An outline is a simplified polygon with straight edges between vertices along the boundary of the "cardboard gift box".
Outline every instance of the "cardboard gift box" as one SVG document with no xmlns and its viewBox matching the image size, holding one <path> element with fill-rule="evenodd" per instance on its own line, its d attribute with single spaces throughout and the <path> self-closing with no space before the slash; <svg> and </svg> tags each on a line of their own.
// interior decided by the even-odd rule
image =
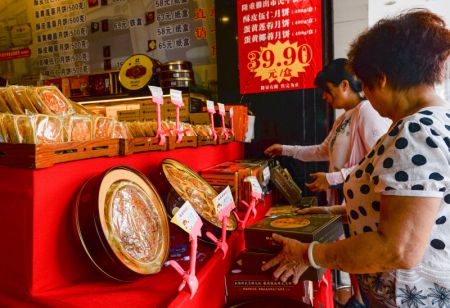
<svg viewBox="0 0 450 308">
<path fill-rule="evenodd" d="M 252 251 L 262 251 L 276 253 L 280 251 L 280 245 L 272 239 L 272 234 L 275 233 L 307 243 L 314 241 L 323 242 L 332 242 L 339 238 L 343 233 L 343 229 L 341 220 L 341 216 L 324 214 L 301 215 L 289 214 L 284 215 L 277 215 L 266 217 L 250 226 L 244 230 L 244 234 L 247 250 Z"/>
<path fill-rule="evenodd" d="M 303 307 L 310 303 L 309 293 L 312 288 L 310 282 L 300 282 L 295 286 L 290 279 L 288 282 L 275 281 L 270 274 L 251 274 L 243 273 L 240 259 L 238 259 L 232 266 L 230 270 L 225 276 L 226 301 L 228 306 L 233 305 L 247 301 L 264 298 L 274 300 L 278 299 L 280 302 L 287 301 L 291 301 L 291 307 Z"/>
<path fill-rule="evenodd" d="M 284 168 L 276 161 L 270 161 L 270 180 L 282 195 L 291 205 L 295 205 L 303 208 L 306 207 L 317 206 L 317 198 L 313 196 L 307 197 L 303 196 L 303 192 L 298 186 L 292 178 L 288 170 Z"/>
<path fill-rule="evenodd" d="M 235 203 L 238 210 L 244 210 L 248 209 L 239 201 L 244 201 L 249 202 L 251 198 L 250 191 L 250 183 L 243 181 L 248 176 L 258 176 L 260 171 L 260 167 L 254 164 L 242 163 L 235 161 L 228 161 L 200 171 L 200 175 L 212 186 L 230 186 L 231 190 L 235 190 Z"/>
<path fill-rule="evenodd" d="M 265 272 L 261 270 L 262 265 L 273 258 L 277 255 L 276 253 L 264 252 L 260 252 L 250 251 L 246 250 L 241 253 L 240 258 L 242 262 L 242 272 L 246 274 L 263 275 L 272 274 L 275 267 Z M 319 281 L 321 280 L 326 270 L 325 268 L 317 269 L 312 268 L 314 267 L 309 267 L 302 275 L 299 280 Z"/>
</svg>

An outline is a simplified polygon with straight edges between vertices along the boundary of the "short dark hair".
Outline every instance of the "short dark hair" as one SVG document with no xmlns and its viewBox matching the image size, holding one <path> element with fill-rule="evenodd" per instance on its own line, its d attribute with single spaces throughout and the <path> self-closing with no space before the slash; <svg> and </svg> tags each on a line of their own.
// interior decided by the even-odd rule
<svg viewBox="0 0 450 308">
<path fill-rule="evenodd" d="M 443 81 L 445 64 L 450 52 L 450 32 L 447 28 L 443 19 L 427 10 L 423 9 L 415 9 L 401 14 L 397 17 L 382 19 L 358 37 L 352 44 L 348 54 L 350 67 L 366 86 L 372 88 L 380 77 L 384 75 L 392 88 L 397 90 L 406 89 L 422 84 L 433 85 Z"/>
<path fill-rule="evenodd" d="M 357 93 L 361 92 L 361 83 L 351 72 L 348 67 L 348 60 L 344 58 L 340 58 L 333 60 L 320 71 L 316 76 L 314 83 L 315 85 L 325 91 L 330 92 L 326 84 L 328 82 L 332 83 L 334 86 L 338 86 L 343 80 L 347 80 L 349 83 L 353 91 Z"/>
</svg>

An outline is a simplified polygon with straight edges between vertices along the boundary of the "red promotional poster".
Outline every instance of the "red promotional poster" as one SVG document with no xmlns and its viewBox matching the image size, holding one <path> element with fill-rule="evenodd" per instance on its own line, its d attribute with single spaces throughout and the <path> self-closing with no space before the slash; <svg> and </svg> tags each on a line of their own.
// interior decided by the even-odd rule
<svg viewBox="0 0 450 308">
<path fill-rule="evenodd" d="M 322 68 L 322 37 L 321 0 L 238 0 L 237 10 L 238 22 L 238 38 L 240 81 L 240 94 L 296 90 L 314 87 L 314 79 L 316 75 Z"/>
</svg>

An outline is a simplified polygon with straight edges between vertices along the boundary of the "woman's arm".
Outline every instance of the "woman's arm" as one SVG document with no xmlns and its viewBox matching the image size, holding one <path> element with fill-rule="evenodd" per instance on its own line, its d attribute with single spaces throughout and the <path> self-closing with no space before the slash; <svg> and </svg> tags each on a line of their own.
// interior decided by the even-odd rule
<svg viewBox="0 0 450 308">
<path fill-rule="evenodd" d="M 360 234 L 344 240 L 333 243 L 318 244 L 314 246 L 312 255 L 317 265 L 326 268 L 337 269 L 352 273 L 371 273 L 397 269 L 408 269 L 417 265 L 421 260 L 426 249 L 433 224 L 441 202 L 441 198 L 424 197 L 382 196 L 380 219 L 378 230 Z M 273 239 L 283 244 L 283 249 L 279 255 L 266 263 L 262 268 L 266 270 L 272 267 L 277 266 L 273 277 L 285 281 L 293 275 L 293 282 L 297 283 L 300 276 L 310 264 L 306 257 L 309 245 L 295 240 L 276 235 Z"/>
<path fill-rule="evenodd" d="M 429 237 L 441 202 L 441 198 L 421 197 L 391 196 L 383 195 L 381 201 L 380 221 L 377 231 L 364 233 L 336 243 L 315 245 L 313 257 L 317 264 L 323 267 L 339 269 L 351 273 L 370 273 L 402 268 L 406 269 L 411 268 L 419 263 L 429 243 Z"/>
</svg>

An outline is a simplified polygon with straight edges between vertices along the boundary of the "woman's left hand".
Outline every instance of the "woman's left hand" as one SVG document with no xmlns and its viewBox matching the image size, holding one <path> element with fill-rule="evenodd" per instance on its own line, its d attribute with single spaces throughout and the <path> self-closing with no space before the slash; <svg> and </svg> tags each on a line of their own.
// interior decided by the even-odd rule
<svg viewBox="0 0 450 308">
<path fill-rule="evenodd" d="M 307 255 L 308 245 L 293 239 L 287 238 L 277 234 L 273 234 L 271 238 L 283 246 L 282 251 L 274 258 L 270 260 L 262 266 L 262 270 L 265 271 L 277 265 L 279 265 L 272 275 L 278 280 L 279 278 L 282 282 L 286 282 L 293 275 L 292 282 L 296 285 L 298 282 L 300 277 L 308 267 L 309 263 Z"/>
<path fill-rule="evenodd" d="M 322 172 L 318 172 L 320 173 L 311 173 L 310 176 L 314 178 L 313 182 L 309 183 L 305 183 L 305 186 L 313 192 L 317 192 L 326 191 L 329 187 L 330 186 L 326 177 L 326 173 Z"/>
</svg>

